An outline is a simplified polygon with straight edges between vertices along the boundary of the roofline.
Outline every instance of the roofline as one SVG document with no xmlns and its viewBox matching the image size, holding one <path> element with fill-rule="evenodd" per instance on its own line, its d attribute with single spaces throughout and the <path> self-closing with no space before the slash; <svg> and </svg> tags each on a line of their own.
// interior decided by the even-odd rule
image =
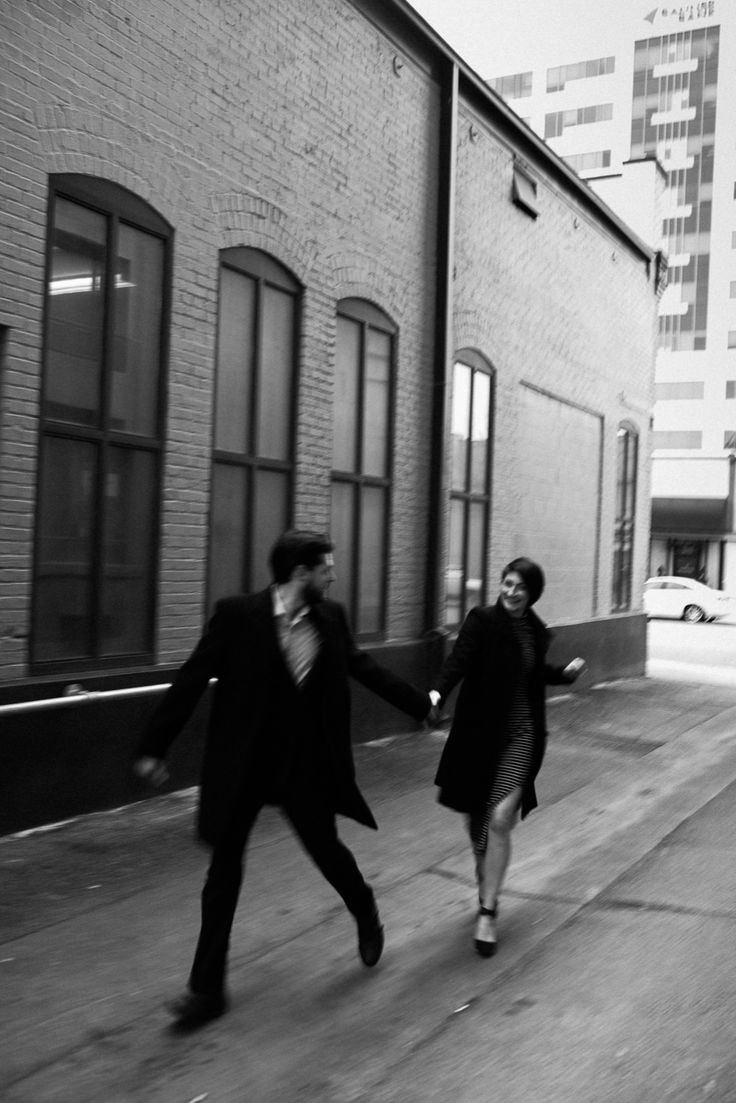
<svg viewBox="0 0 736 1103">
<path fill-rule="evenodd" d="M 475 106 L 487 110 L 492 125 L 500 124 L 515 136 L 515 145 L 525 147 L 559 180 L 618 237 L 651 264 L 658 252 L 648 245 L 568 166 L 564 160 L 547 145 L 470 66 L 406 0 L 349 0 L 353 5 L 384 31 L 404 39 L 402 46 L 406 50 L 419 47 L 419 61 L 425 60 L 432 75 L 444 64 L 450 63 L 458 68 L 460 89 Z M 436 56 L 422 60 L 422 46 Z M 405 42 L 407 30 L 413 41 Z"/>
</svg>

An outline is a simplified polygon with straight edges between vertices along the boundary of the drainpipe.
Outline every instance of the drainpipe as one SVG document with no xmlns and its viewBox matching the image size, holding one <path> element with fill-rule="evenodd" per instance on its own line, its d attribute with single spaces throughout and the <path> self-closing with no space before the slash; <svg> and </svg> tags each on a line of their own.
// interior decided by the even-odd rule
<svg viewBox="0 0 736 1103">
<path fill-rule="evenodd" d="M 441 606 L 443 592 L 443 557 L 446 508 L 446 437 L 448 373 L 454 351 L 453 300 L 457 130 L 459 73 L 458 66 L 450 58 L 442 58 L 440 86 L 436 251 L 436 293 L 431 413 L 427 556 L 426 560 L 425 631 L 441 636 Z"/>
</svg>

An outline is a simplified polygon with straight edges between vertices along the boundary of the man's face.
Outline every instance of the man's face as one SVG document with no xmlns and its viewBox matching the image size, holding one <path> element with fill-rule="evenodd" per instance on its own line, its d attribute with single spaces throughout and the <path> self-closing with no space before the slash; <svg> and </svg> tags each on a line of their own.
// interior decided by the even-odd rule
<svg viewBox="0 0 736 1103">
<path fill-rule="evenodd" d="M 317 604 L 323 600 L 331 583 L 336 579 L 334 567 L 334 559 L 332 554 L 325 554 L 314 568 L 306 571 L 304 578 L 303 597 L 306 602 L 311 605 Z"/>
</svg>

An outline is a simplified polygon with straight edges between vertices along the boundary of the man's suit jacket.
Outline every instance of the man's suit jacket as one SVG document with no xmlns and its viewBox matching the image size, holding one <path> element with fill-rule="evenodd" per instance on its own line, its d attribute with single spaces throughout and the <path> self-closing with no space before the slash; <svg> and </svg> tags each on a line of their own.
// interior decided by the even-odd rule
<svg viewBox="0 0 736 1103">
<path fill-rule="evenodd" d="M 224 828 L 236 821 L 244 790 L 268 800 L 278 800 L 297 763 L 307 764 L 320 799 L 334 811 L 376 828 L 375 820 L 356 784 L 350 730 L 350 676 L 418 721 L 429 712 L 428 696 L 398 677 L 355 646 L 342 605 L 326 600 L 315 606 L 311 614 L 323 642 L 308 688 L 298 691 L 288 669 L 279 644 L 270 589 L 252 595 L 227 598 L 220 601 L 200 641 L 155 710 L 136 753 L 162 759 L 212 679 L 216 679 L 203 759 L 198 827 L 200 836 L 207 842 L 216 843 Z"/>
</svg>

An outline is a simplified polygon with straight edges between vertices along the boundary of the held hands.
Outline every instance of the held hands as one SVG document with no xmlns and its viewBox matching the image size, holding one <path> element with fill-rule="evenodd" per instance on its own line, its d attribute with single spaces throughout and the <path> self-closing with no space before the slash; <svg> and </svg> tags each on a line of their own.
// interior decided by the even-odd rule
<svg viewBox="0 0 736 1103">
<path fill-rule="evenodd" d="M 587 665 L 584 659 L 577 657 L 569 662 L 564 668 L 562 672 L 564 677 L 571 683 L 577 680 L 578 677 L 587 670 Z"/>
<path fill-rule="evenodd" d="M 160 787 L 169 779 L 169 773 L 164 760 L 152 757 L 144 756 L 135 760 L 133 764 L 133 771 L 140 778 L 156 788 Z"/>
<path fill-rule="evenodd" d="M 428 695 L 430 702 L 430 708 L 426 718 L 428 725 L 433 728 L 438 726 L 442 722 L 442 718 L 440 707 L 440 694 L 435 690 L 431 690 Z"/>
</svg>

